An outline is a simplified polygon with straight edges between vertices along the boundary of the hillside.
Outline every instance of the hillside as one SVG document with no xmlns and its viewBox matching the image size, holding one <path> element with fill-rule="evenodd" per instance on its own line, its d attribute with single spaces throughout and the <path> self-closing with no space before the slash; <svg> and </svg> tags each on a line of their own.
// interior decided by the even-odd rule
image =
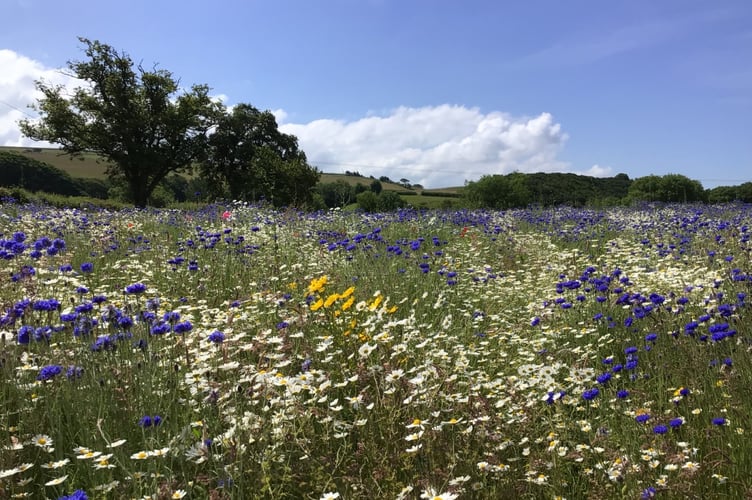
<svg viewBox="0 0 752 500">
<path fill-rule="evenodd" d="M 62 153 L 57 149 L 45 148 L 13 147 L 1 146 L 0 151 L 6 151 L 24 155 L 34 160 L 43 162 L 67 172 L 71 177 L 105 179 L 106 162 L 95 154 L 91 153 L 85 154 L 79 158 L 72 158 Z"/>
</svg>

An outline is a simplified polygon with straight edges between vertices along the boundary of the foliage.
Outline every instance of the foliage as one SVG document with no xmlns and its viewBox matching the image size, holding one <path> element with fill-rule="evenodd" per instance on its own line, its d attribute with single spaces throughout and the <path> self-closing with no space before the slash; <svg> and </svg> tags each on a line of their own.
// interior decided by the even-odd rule
<svg viewBox="0 0 752 500">
<path fill-rule="evenodd" d="M 353 185 L 341 180 L 336 180 L 338 181 L 327 183 L 320 183 L 316 186 L 315 190 L 321 197 L 327 208 L 343 207 L 352 203 L 355 201 L 355 189 Z"/>
<path fill-rule="evenodd" d="M 82 194 L 82 190 L 75 180 L 64 171 L 25 156 L 5 151 L 0 151 L 0 186 L 9 187 L 18 187 L 33 191 L 42 191 L 70 196 L 76 196 Z"/>
<path fill-rule="evenodd" d="M 663 176 L 651 175 L 635 179 L 629 188 L 629 200 L 634 201 L 686 202 L 707 201 L 707 196 L 704 189 L 699 181 L 692 180 L 680 174 L 668 174 Z"/>
<path fill-rule="evenodd" d="M 139 64 L 136 68 L 130 56 L 98 41 L 79 38 L 85 47 L 86 60 L 68 63 L 70 73 L 85 84 L 74 90 L 72 96 L 65 95 L 63 87 L 37 80 L 36 86 L 43 96 L 36 105 L 41 117 L 38 121 L 22 120 L 19 127 L 28 138 L 60 144 L 65 152 L 73 156 L 94 152 L 110 162 L 106 171 L 113 178 L 120 178 L 125 181 L 132 199 L 137 206 L 145 206 L 153 190 L 169 173 L 188 169 L 203 156 L 208 131 L 216 114 L 216 106 L 208 96 L 209 88 L 204 85 L 193 85 L 189 91 L 180 93 L 178 82 L 169 71 L 160 69 L 146 70 Z"/>
<path fill-rule="evenodd" d="M 73 181 L 78 188 L 81 194 L 87 196 L 99 199 L 105 199 L 108 197 L 109 183 L 101 179 L 82 177 L 73 178 Z"/>
<path fill-rule="evenodd" d="M 752 203 L 752 182 L 747 182 L 737 186 L 720 186 L 710 189 L 707 193 L 709 202 L 714 203 L 718 203 L 736 201 L 742 201 L 748 203 Z"/>
<path fill-rule="evenodd" d="M 383 189 L 382 183 L 378 180 L 374 179 L 370 184 L 370 190 L 377 195 L 381 193 Z"/>
<path fill-rule="evenodd" d="M 406 203 L 399 194 L 393 191 L 383 191 L 378 194 L 372 191 L 364 191 L 356 196 L 356 200 L 360 208 L 367 212 L 386 212 L 405 207 Z"/>
<path fill-rule="evenodd" d="M 276 205 L 304 205 L 310 203 L 313 188 L 318 180 L 318 171 L 307 163 L 305 155 L 298 147 L 297 137 L 279 131 L 274 115 L 269 111 L 260 111 L 249 104 L 239 104 L 220 116 L 215 129 L 208 139 L 208 154 L 200 168 L 201 175 L 214 187 L 216 195 L 226 191 L 232 199 L 254 201 L 264 199 L 272 201 Z"/>
<path fill-rule="evenodd" d="M 526 206 L 532 204 L 540 206 L 554 206 L 558 205 L 581 206 L 609 203 L 614 204 L 626 197 L 631 182 L 626 174 L 619 174 L 612 178 L 599 178 L 567 173 L 537 173 L 527 174 L 516 172 L 506 175 L 487 175 L 476 181 L 468 183 L 464 190 L 463 195 L 470 204 L 477 207 L 502 208 L 506 209 Z"/>
</svg>

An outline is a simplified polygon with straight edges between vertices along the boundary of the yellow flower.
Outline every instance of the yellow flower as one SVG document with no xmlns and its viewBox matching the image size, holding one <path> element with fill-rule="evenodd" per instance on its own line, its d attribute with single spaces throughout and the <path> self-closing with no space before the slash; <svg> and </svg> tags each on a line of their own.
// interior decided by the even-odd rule
<svg viewBox="0 0 752 500">
<path fill-rule="evenodd" d="M 379 306 L 383 300 L 383 298 L 381 295 L 377 295 L 368 307 L 372 311 L 376 310 Z"/>
<path fill-rule="evenodd" d="M 355 299 L 354 296 L 350 296 L 346 302 L 344 302 L 341 308 L 342 311 L 347 311 L 353 304 Z"/>
<path fill-rule="evenodd" d="M 326 299 L 324 303 L 324 308 L 328 308 L 339 298 L 340 298 L 339 294 L 334 293 L 334 294 L 329 295 Z"/>
<path fill-rule="evenodd" d="M 320 278 L 311 280 L 308 289 L 308 293 L 314 293 L 319 291 L 323 289 L 326 284 L 328 280 L 327 276 L 325 275 Z"/>
<path fill-rule="evenodd" d="M 341 298 L 347 298 L 351 296 L 354 292 L 355 288 L 354 286 L 351 286 L 341 294 Z"/>
<path fill-rule="evenodd" d="M 310 310 L 312 311 L 316 311 L 321 308 L 324 304 L 324 303 L 323 299 L 320 298 L 314 303 L 310 306 Z"/>
</svg>

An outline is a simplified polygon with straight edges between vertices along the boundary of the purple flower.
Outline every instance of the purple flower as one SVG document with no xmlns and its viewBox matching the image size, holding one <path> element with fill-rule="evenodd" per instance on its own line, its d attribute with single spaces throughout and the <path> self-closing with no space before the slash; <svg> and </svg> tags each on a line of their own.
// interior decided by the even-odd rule
<svg viewBox="0 0 752 500">
<path fill-rule="evenodd" d="M 722 426 L 726 424 L 727 422 L 725 418 L 722 417 L 712 418 L 712 424 L 718 426 Z"/>
<path fill-rule="evenodd" d="M 89 273 L 93 272 L 93 267 L 94 269 L 93 263 L 89 262 L 84 262 L 86 263 L 81 264 L 80 268 L 81 272 L 85 273 Z"/>
<path fill-rule="evenodd" d="M 675 418 L 671 420 L 670 421 L 669 423 L 670 427 L 675 429 L 679 427 L 684 424 L 684 419 L 679 417 L 680 418 Z"/>
<path fill-rule="evenodd" d="M 668 430 L 668 428 L 664 425 L 656 425 L 655 427 L 654 425 L 653 432 L 656 434 L 665 434 Z"/>
<path fill-rule="evenodd" d="M 43 367 L 40 371 L 39 375 L 37 376 L 37 380 L 44 381 L 48 380 L 62 373 L 62 366 L 58 365 L 50 365 Z"/>
<path fill-rule="evenodd" d="M 190 321 L 184 321 L 178 323 L 174 325 L 173 330 L 174 332 L 178 334 L 182 334 L 192 330 L 192 325 Z"/>
<path fill-rule="evenodd" d="M 225 336 L 221 331 L 216 330 L 209 335 L 208 339 L 211 343 L 220 344 L 224 341 L 226 337 Z"/>
<path fill-rule="evenodd" d="M 648 421 L 651 417 L 648 413 L 641 413 L 636 416 L 635 419 L 638 423 L 644 423 Z"/>
<path fill-rule="evenodd" d="M 70 495 L 65 496 L 61 496 L 56 500 L 88 500 L 88 496 L 87 495 L 84 491 L 79 489 L 80 490 L 76 490 Z"/>
<path fill-rule="evenodd" d="M 125 292 L 129 294 L 139 294 L 145 292 L 147 287 L 144 284 L 140 283 L 136 283 L 129 285 L 125 288 Z"/>
<path fill-rule="evenodd" d="M 593 388 L 583 392 L 582 396 L 586 401 L 590 401 L 596 398 L 599 394 L 599 389 L 597 388 Z"/>
</svg>

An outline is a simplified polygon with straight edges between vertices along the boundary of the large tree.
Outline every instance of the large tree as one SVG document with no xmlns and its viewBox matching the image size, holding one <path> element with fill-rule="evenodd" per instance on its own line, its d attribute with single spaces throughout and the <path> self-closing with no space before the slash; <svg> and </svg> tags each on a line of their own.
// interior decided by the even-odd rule
<svg viewBox="0 0 752 500">
<path fill-rule="evenodd" d="M 319 180 L 319 172 L 307 163 L 305 153 L 299 149 L 297 139 L 294 135 L 282 133 L 279 129 L 274 115 L 269 111 L 261 111 L 249 104 L 241 103 L 221 115 L 209 139 L 208 155 L 201 165 L 201 173 L 214 187 L 220 187 L 234 199 L 239 199 L 255 201 L 263 198 L 277 205 L 301 205 L 311 202 L 314 187 Z"/>
<path fill-rule="evenodd" d="M 189 170 L 194 163 L 203 159 L 206 149 L 207 136 L 220 108 L 209 96 L 209 88 L 205 85 L 194 85 L 188 91 L 181 90 L 178 80 L 169 71 L 162 69 L 145 70 L 140 64 L 136 66 L 128 55 L 100 42 L 79 38 L 85 47 L 86 60 L 69 62 L 68 66 L 73 76 L 82 81 L 83 85 L 74 89 L 69 96 L 66 88 L 41 81 L 35 83 L 42 96 L 35 107 L 41 116 L 36 120 L 21 120 L 20 127 L 26 137 L 62 145 L 62 150 L 74 157 L 88 151 L 96 153 L 108 161 L 108 175 L 126 182 L 135 206 L 146 206 L 153 189 L 170 173 Z"/>
</svg>

